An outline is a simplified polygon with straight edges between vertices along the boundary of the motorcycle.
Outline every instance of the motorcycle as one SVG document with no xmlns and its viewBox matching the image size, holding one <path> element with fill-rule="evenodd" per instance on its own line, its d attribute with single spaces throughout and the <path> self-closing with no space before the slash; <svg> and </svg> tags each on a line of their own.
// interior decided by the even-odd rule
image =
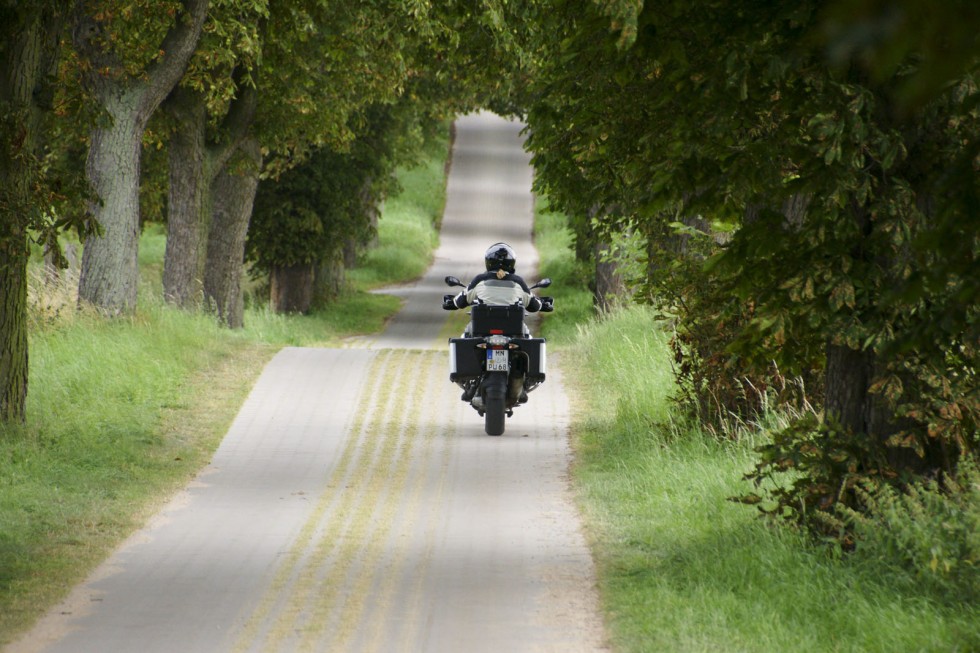
<svg viewBox="0 0 980 653">
<path fill-rule="evenodd" d="M 505 418 L 513 416 L 513 409 L 528 402 L 528 394 L 542 384 L 546 377 L 546 341 L 542 338 L 532 338 L 524 322 L 525 310 L 522 305 L 494 305 L 483 303 L 471 304 L 471 323 L 462 338 L 449 338 L 450 368 L 450 380 L 460 386 L 463 391 L 461 400 L 470 404 L 485 421 L 485 432 L 492 436 L 503 435 L 505 428 Z M 540 297 L 542 304 L 541 312 L 553 311 L 553 297 Z M 466 287 L 457 277 L 447 276 L 444 281 L 450 286 Z M 530 288 L 547 288 L 551 283 L 550 279 L 542 279 Z M 444 295 L 444 307 L 454 296 Z"/>
</svg>

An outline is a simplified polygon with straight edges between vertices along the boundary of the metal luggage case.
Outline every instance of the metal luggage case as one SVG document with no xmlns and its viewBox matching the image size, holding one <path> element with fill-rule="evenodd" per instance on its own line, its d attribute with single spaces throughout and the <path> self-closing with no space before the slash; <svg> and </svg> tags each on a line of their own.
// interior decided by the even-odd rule
<svg viewBox="0 0 980 653">
<path fill-rule="evenodd" d="M 520 350 L 526 354 L 527 358 L 527 368 L 526 373 L 528 377 L 537 380 L 543 381 L 546 376 L 547 357 L 546 348 L 546 340 L 542 338 L 531 338 L 529 339 L 522 339 L 513 341 L 520 345 Z"/>
<path fill-rule="evenodd" d="M 483 362 L 485 355 L 485 350 L 477 348 L 477 344 L 483 342 L 483 338 L 449 338 L 449 350 L 450 380 L 454 382 L 479 377 L 483 371 Z"/>
</svg>

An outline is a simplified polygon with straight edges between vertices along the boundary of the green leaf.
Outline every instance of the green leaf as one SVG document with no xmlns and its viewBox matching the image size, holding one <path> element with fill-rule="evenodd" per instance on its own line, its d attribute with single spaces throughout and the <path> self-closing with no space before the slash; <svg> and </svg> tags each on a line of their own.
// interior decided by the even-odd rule
<svg viewBox="0 0 980 653">
<path fill-rule="evenodd" d="M 837 311 L 841 310 L 843 307 L 854 308 L 855 304 L 855 292 L 853 284 L 848 280 L 844 280 L 835 287 L 831 292 L 829 299 L 829 303 L 832 310 Z"/>
</svg>

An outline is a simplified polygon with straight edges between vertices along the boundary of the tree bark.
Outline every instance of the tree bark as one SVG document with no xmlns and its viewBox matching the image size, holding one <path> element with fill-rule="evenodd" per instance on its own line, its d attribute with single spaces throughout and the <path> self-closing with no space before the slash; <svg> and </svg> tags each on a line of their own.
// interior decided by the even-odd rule
<svg viewBox="0 0 980 653">
<path fill-rule="evenodd" d="M 301 265 L 276 267 L 272 269 L 270 276 L 271 286 L 271 302 L 275 313 L 308 313 L 312 306 L 314 279 L 314 266 L 310 264 L 299 264 Z"/>
<path fill-rule="evenodd" d="M 13 15 L 17 19 L 0 27 L 0 162 L 0 423 L 22 422 L 25 418 L 28 383 L 27 276 L 29 252 L 27 235 L 32 213 L 37 210 L 33 188 L 40 174 L 36 156 L 41 137 L 41 119 L 45 109 L 41 106 L 49 81 L 44 73 L 56 58 L 60 16 L 34 6 L 18 8 Z"/>
<path fill-rule="evenodd" d="M 214 211 L 212 184 L 246 137 L 254 119 L 257 96 L 254 86 L 240 84 L 238 93 L 216 134 L 208 134 L 209 117 L 204 96 L 195 91 L 177 86 L 164 105 L 180 125 L 170 144 L 170 179 L 168 209 L 168 234 L 163 280 L 165 300 L 179 306 L 191 309 L 201 298 L 206 265 L 211 218 Z M 235 77 L 240 77 L 244 71 L 237 71 Z M 235 204 L 239 199 L 230 199 Z M 249 223 L 246 215 L 244 224 Z M 229 192 L 223 188 L 220 193 Z"/>
<path fill-rule="evenodd" d="M 902 449 L 888 445 L 889 438 L 906 426 L 897 416 L 893 405 L 884 396 L 870 391 L 872 385 L 889 372 L 888 361 L 883 359 L 872 349 L 855 350 L 845 345 L 829 341 L 826 348 L 827 356 L 825 375 L 825 415 L 857 438 L 865 438 L 868 445 L 879 448 L 888 464 L 895 470 L 923 473 L 941 466 L 942 451 L 926 449 L 924 457 L 920 457 L 911 449 Z M 862 235 L 850 254 L 856 259 L 869 259 L 876 254 L 866 245 L 875 227 L 868 211 L 855 201 L 852 205 L 852 212 Z M 875 260 L 882 269 L 891 269 L 894 263 L 879 254 Z M 871 313 L 876 309 L 873 305 L 864 307 L 864 311 Z"/>
<path fill-rule="evenodd" d="M 622 299 L 625 292 L 625 285 L 619 271 L 617 261 L 605 259 L 611 247 L 608 243 L 597 243 L 595 250 L 595 283 L 594 304 L 596 309 L 601 312 L 609 311 L 616 306 L 618 301 Z"/>
<path fill-rule="evenodd" d="M 372 236 L 363 247 L 370 249 L 378 247 L 380 243 L 378 233 L 379 222 L 381 215 L 380 200 L 373 191 L 374 183 L 374 178 L 370 177 L 364 181 L 360 194 L 360 198 L 371 230 Z M 357 258 L 358 243 L 352 239 L 347 244 L 345 255 L 345 265 L 348 269 L 352 269 L 356 266 Z M 446 170 L 448 176 L 449 161 L 447 157 Z"/>
<path fill-rule="evenodd" d="M 99 48 L 105 27 L 96 17 L 82 14 L 76 17 L 74 40 L 79 51 L 91 64 L 85 81 L 108 116 L 108 124 L 100 124 L 92 133 L 86 172 L 92 187 L 101 201 L 89 207 L 102 233 L 87 239 L 83 256 L 79 292 L 80 301 L 90 302 L 110 314 L 128 313 L 135 309 L 138 280 L 137 258 L 139 229 L 139 205 L 138 198 L 141 141 L 147 122 L 152 114 L 181 78 L 199 38 L 208 7 L 208 0 L 184 0 L 184 15 L 180 16 L 159 47 L 163 54 L 141 75 L 135 76 L 127 73 L 121 63 Z M 107 69 L 116 74 L 102 74 Z"/>
<path fill-rule="evenodd" d="M 17 233 L 16 225 L 9 224 L 4 215 L 0 214 L 0 249 L 3 253 L 3 261 L 0 265 L 0 423 L 11 422 L 22 422 L 25 418 L 26 399 L 28 382 L 27 295 L 27 270 L 28 254 L 26 232 Z M 9 181 L 9 176 L 0 174 L 0 183 L 6 185 Z"/>
<path fill-rule="evenodd" d="M 112 117 L 109 125 L 93 131 L 86 166 L 86 173 L 93 190 L 102 202 L 90 208 L 101 229 L 101 234 L 88 237 L 84 245 L 79 285 L 79 298 L 113 314 L 133 311 L 136 304 L 138 280 L 139 197 L 140 151 L 145 123 L 134 112 L 137 98 L 125 94 L 119 97 L 103 98 L 103 105 Z"/>
<path fill-rule="evenodd" d="M 233 169 L 224 169 L 220 172 L 211 189 L 213 211 L 207 245 L 207 257 L 204 280 L 205 303 L 229 328 L 242 328 L 244 305 L 242 287 L 244 253 L 247 232 L 259 179 L 258 175 L 261 168 L 261 153 L 257 140 L 247 137 L 238 148 L 245 159 L 244 164 Z"/>
<path fill-rule="evenodd" d="M 347 265 L 344 259 L 344 254 L 340 253 L 332 258 L 320 261 L 316 267 L 314 282 L 312 306 L 318 308 L 325 307 L 338 298 L 344 289 L 346 282 L 346 273 Z"/>
<path fill-rule="evenodd" d="M 164 106 L 177 123 L 177 128 L 169 143 L 169 183 L 168 192 L 167 237 L 163 275 L 164 300 L 181 307 L 190 308 L 200 299 L 203 284 L 202 280 L 207 230 L 210 212 L 210 183 L 212 174 L 206 144 L 207 109 L 204 96 L 199 92 L 177 86 L 171 94 Z"/>
<path fill-rule="evenodd" d="M 869 433 L 868 412 L 868 390 L 874 365 L 872 352 L 854 350 L 843 345 L 828 343 L 826 350 L 825 393 L 825 411 L 828 418 L 839 425 L 845 430 L 857 434 L 865 434 Z"/>
</svg>

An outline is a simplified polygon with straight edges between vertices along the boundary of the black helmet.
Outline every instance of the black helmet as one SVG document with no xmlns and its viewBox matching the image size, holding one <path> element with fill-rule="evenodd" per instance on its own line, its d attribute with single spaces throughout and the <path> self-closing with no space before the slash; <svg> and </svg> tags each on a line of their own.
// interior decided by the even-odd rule
<svg viewBox="0 0 980 653">
<path fill-rule="evenodd" d="M 486 250 L 485 257 L 486 267 L 487 271 L 495 271 L 501 269 L 511 273 L 515 272 L 516 257 L 513 249 L 505 243 L 500 242 L 492 245 Z"/>
</svg>

